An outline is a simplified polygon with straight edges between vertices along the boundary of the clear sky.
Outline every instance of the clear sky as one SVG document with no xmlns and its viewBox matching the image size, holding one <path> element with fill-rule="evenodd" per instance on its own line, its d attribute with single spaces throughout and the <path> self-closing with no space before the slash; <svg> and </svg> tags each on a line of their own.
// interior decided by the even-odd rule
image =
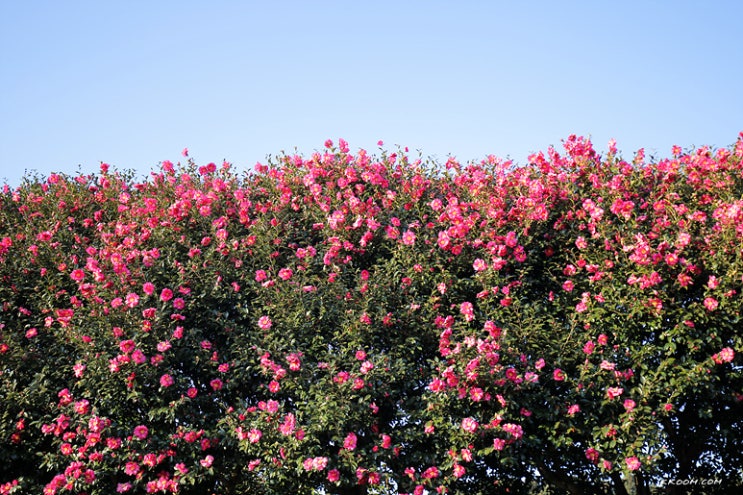
<svg viewBox="0 0 743 495">
<path fill-rule="evenodd" d="M 178 161 L 185 146 L 198 163 L 229 161 L 242 170 L 282 151 L 310 154 L 328 139 L 346 138 L 351 148 L 375 151 L 379 140 L 444 160 L 450 154 L 465 162 L 492 154 L 524 163 L 529 153 L 560 145 L 569 134 L 590 135 L 598 151 L 605 152 L 608 139 L 614 138 L 626 158 L 643 146 L 648 155 L 669 156 L 671 145 L 724 147 L 732 144 L 743 127 L 743 1 L 724 1 L 335 1 L 200 1 L 178 0 L 76 1 L 0 0 L 0 181 L 16 186 L 26 169 L 46 175 L 52 172 L 97 172 L 100 161 L 144 175 L 164 160 Z"/>
</svg>

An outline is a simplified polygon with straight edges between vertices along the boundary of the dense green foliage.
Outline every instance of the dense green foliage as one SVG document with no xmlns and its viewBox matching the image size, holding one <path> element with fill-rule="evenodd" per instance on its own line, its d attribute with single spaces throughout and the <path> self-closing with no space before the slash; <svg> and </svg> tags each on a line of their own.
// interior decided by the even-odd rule
<svg viewBox="0 0 743 495">
<path fill-rule="evenodd" d="M 598 155 L 587 140 L 570 136 L 563 156 L 552 149 L 521 167 L 490 157 L 479 164 L 431 163 L 396 152 L 350 154 L 344 141 L 310 157 L 284 156 L 241 176 L 228 166 L 165 163 L 142 182 L 102 166 L 99 175 L 31 178 L 15 189 L 5 186 L 0 202 L 0 493 L 349 494 L 396 493 L 645 493 L 678 490 L 672 480 L 716 480 L 709 492 L 743 488 L 743 386 L 741 314 L 743 296 L 743 135 L 730 149 L 700 149 L 647 163 L 640 151 L 629 164 L 611 146 L 606 156 Z"/>
</svg>

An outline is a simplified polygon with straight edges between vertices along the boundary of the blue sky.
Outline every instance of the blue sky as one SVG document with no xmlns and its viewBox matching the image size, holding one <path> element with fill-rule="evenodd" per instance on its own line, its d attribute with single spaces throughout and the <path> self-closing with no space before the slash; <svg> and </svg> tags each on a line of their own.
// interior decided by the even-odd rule
<svg viewBox="0 0 743 495">
<path fill-rule="evenodd" d="M 100 161 L 144 175 L 164 160 L 178 161 L 185 146 L 199 164 L 227 160 L 242 170 L 283 151 L 309 154 L 327 139 L 346 138 L 352 150 L 376 151 L 379 140 L 444 160 L 450 154 L 465 162 L 492 154 L 524 163 L 529 153 L 559 145 L 569 134 L 589 135 L 600 152 L 613 137 L 626 158 L 643 146 L 648 154 L 668 156 L 672 145 L 728 147 L 743 129 L 743 1 L 504 2 L 494 1 L 257 2 L 245 1 L 0 1 L 0 182 L 17 185 L 25 170 L 72 173 L 97 171 Z"/>
</svg>

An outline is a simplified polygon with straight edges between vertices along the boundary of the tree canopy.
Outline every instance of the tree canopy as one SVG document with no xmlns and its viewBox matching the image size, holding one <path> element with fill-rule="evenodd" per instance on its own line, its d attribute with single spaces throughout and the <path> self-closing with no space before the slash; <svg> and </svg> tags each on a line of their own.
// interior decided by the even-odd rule
<svg viewBox="0 0 743 495">
<path fill-rule="evenodd" d="M 89 494 L 134 493 L 229 494 L 548 493 L 683 493 L 673 480 L 710 480 L 709 493 L 743 488 L 743 383 L 741 318 L 743 275 L 743 135 L 728 149 L 673 150 L 671 158 L 645 159 L 642 149 L 628 162 L 612 146 L 602 157 L 587 139 L 569 136 L 562 152 L 535 153 L 523 167 L 491 156 L 465 165 L 450 157 L 444 164 L 409 155 L 407 150 L 351 153 L 342 139 L 309 156 L 282 155 L 241 175 L 228 164 L 164 163 L 143 180 L 104 165 L 93 175 L 28 177 L 17 187 L 4 186 L 0 202 L 0 493 Z"/>
</svg>

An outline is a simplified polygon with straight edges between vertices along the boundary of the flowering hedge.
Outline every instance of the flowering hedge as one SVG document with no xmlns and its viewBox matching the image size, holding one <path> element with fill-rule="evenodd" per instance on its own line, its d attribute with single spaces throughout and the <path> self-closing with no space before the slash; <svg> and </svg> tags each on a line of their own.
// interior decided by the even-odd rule
<svg viewBox="0 0 743 495">
<path fill-rule="evenodd" d="M 141 182 L 104 164 L 97 175 L 32 177 L 0 194 L 0 493 L 366 494 L 379 493 L 531 493 L 548 488 L 553 493 L 641 493 L 670 479 L 720 478 L 723 490 L 742 486 L 743 392 L 741 320 L 743 269 L 743 133 L 730 149 L 673 150 L 672 158 L 646 161 L 641 150 L 627 163 L 613 146 L 601 157 L 586 138 L 568 137 L 563 155 L 553 149 L 531 156 L 525 167 L 490 157 L 480 163 L 432 163 L 398 152 L 351 153 L 343 139 L 308 157 L 284 155 L 241 176 L 228 166 L 165 163 Z"/>
</svg>

